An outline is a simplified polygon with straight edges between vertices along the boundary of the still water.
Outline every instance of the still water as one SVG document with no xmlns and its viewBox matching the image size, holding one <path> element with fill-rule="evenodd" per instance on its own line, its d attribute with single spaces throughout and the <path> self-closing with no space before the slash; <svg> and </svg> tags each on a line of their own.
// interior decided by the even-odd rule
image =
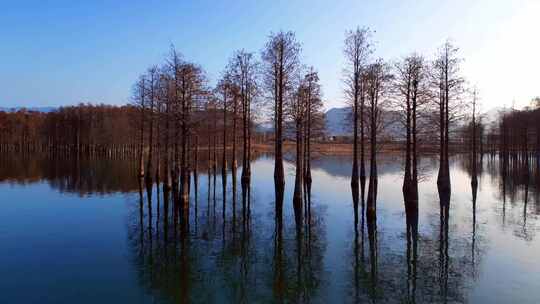
<svg viewBox="0 0 540 304">
<path fill-rule="evenodd" d="M 161 190 L 140 191 L 134 161 L 122 160 L 53 160 L 7 156 L 0 161 L 0 303 L 275 303 L 352 303 L 356 302 L 405 303 L 540 303 L 540 177 L 535 163 L 526 173 L 513 166 L 503 179 L 498 159 L 484 155 L 479 173 L 479 184 L 475 204 L 470 182 L 469 163 L 466 157 L 456 155 L 451 162 L 452 193 L 448 215 L 442 216 L 436 184 L 437 162 L 431 158 L 422 158 L 419 191 L 418 235 L 408 235 L 402 192 L 402 160 L 394 156 L 381 156 L 379 167 L 379 189 L 377 199 L 377 223 L 368 227 L 362 220 L 355 230 L 350 183 L 350 158 L 340 156 L 319 156 L 313 162 L 310 224 L 299 237 L 296 233 L 292 204 L 294 164 L 286 162 L 285 167 L 287 173 L 283 229 L 276 229 L 274 215 L 273 158 L 264 154 L 253 161 L 251 187 L 244 214 L 240 180 L 234 194 L 229 174 L 224 204 L 220 173 L 216 179 L 216 189 L 203 168 L 199 174 L 196 195 L 192 184 L 188 233 L 183 235 L 175 224 L 172 203 Z"/>
</svg>

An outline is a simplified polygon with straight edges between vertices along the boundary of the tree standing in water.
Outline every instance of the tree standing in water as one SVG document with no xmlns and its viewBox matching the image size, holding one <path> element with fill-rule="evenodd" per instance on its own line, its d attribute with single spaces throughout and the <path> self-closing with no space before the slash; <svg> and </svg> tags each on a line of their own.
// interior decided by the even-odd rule
<svg viewBox="0 0 540 304">
<path fill-rule="evenodd" d="M 166 78 L 162 72 L 163 71 L 158 71 L 158 79 L 156 85 L 156 95 L 157 93 L 156 102 L 156 160 L 155 179 L 158 192 L 161 181 L 162 170 L 161 166 L 162 162 L 162 143 L 163 137 L 162 132 L 163 132 L 162 128 L 163 120 L 166 119 L 163 112 L 165 103 L 167 102 L 167 87 Z"/>
<path fill-rule="evenodd" d="M 362 190 L 365 184 L 364 144 L 364 117 L 363 117 L 365 89 L 363 79 L 363 74 L 366 67 L 368 58 L 371 53 L 371 45 L 369 42 L 370 31 L 366 28 L 359 28 L 346 32 L 344 51 L 346 62 L 346 66 L 344 70 L 346 87 L 345 92 L 352 109 L 353 137 L 353 159 L 351 181 L 351 187 L 353 194 L 353 200 L 355 216 L 355 223 L 358 223 L 358 206 L 359 184 L 359 176 L 362 183 Z M 359 122 L 360 124 L 361 139 L 360 146 L 361 150 L 360 169 L 360 177 L 358 171 L 359 167 L 358 162 L 358 150 L 359 146 L 358 139 L 358 132 Z"/>
<path fill-rule="evenodd" d="M 293 199 L 293 204 L 295 215 L 296 226 L 299 230 L 302 226 L 302 207 L 303 199 L 304 173 L 304 133 L 303 129 L 307 113 L 308 94 L 306 84 L 302 79 L 293 97 L 286 100 L 284 111 L 292 121 L 294 128 L 296 143 L 296 162 L 295 179 Z"/>
<path fill-rule="evenodd" d="M 230 75 L 226 73 L 223 77 L 218 84 L 217 89 L 222 96 L 221 105 L 222 103 L 223 121 L 222 155 L 222 184 L 223 206 L 223 217 L 225 217 L 226 204 L 227 172 L 227 139 L 228 141 L 227 132 L 228 127 L 227 124 L 227 107 L 230 102 L 231 96 L 231 90 Z"/>
<path fill-rule="evenodd" d="M 218 129 L 217 125 L 218 117 L 218 100 L 217 96 L 213 96 L 213 109 L 212 122 L 213 120 L 212 137 L 213 146 L 212 149 L 212 162 L 213 184 L 213 199 L 215 204 L 216 198 L 217 166 L 218 166 L 217 161 L 217 147 Z"/>
<path fill-rule="evenodd" d="M 321 107 L 320 96 L 320 86 L 318 82 L 318 77 L 313 67 L 311 67 L 299 82 L 299 83 L 293 98 L 287 99 L 285 105 L 285 112 L 292 123 L 294 129 L 296 144 L 296 167 L 293 200 L 293 205 L 295 213 L 296 228 L 301 229 L 303 221 L 302 203 L 304 202 L 304 191 L 306 186 L 311 187 L 311 175 L 309 166 L 310 160 L 310 154 L 305 154 L 308 148 L 309 136 L 311 136 L 310 130 L 312 127 L 312 115 L 318 116 Z M 305 181 L 306 176 L 310 179 Z"/>
<path fill-rule="evenodd" d="M 139 127 L 139 146 L 138 150 L 139 154 L 139 177 L 143 178 L 145 174 L 144 165 L 144 147 L 145 149 L 144 140 L 145 112 L 146 112 L 146 91 L 145 93 L 146 85 L 146 79 L 144 75 L 139 77 L 139 79 L 134 88 L 134 102 L 135 106 L 139 109 L 140 114 Z"/>
<path fill-rule="evenodd" d="M 273 99 L 275 151 L 274 181 L 276 193 L 276 213 L 281 215 L 283 204 L 283 194 L 285 183 L 283 161 L 283 122 L 284 104 L 288 98 L 291 98 L 294 92 L 294 81 L 300 67 L 299 57 L 301 48 L 295 37 L 294 32 L 285 32 L 281 31 L 270 35 L 269 39 L 262 53 L 262 57 L 264 64 L 264 75 L 266 87 Z"/>
<path fill-rule="evenodd" d="M 154 133 L 155 113 L 154 113 L 157 101 L 158 93 L 158 85 L 159 81 L 158 68 L 155 66 L 149 68 L 147 74 L 147 84 L 148 88 L 145 90 L 148 94 L 149 108 L 148 114 L 149 118 L 149 149 L 147 162 L 146 169 L 146 181 L 147 187 L 150 187 L 152 183 L 152 168 L 154 145 Z"/>
<path fill-rule="evenodd" d="M 368 128 L 370 135 L 370 170 L 368 191 L 366 216 L 368 221 L 374 221 L 376 218 L 376 199 L 378 182 L 377 161 L 377 134 L 381 125 L 381 118 L 380 113 L 385 101 L 384 99 L 387 92 L 387 85 L 392 76 L 388 73 L 388 66 L 380 59 L 369 65 L 366 70 L 366 86 L 368 113 L 367 112 L 369 121 Z"/>
<path fill-rule="evenodd" d="M 164 115 L 165 123 L 165 160 L 164 166 L 165 172 L 165 181 L 163 186 L 165 190 L 170 190 L 172 186 L 171 163 L 171 148 L 170 150 L 171 142 L 171 124 L 172 117 L 171 112 L 173 97 L 173 87 L 170 75 L 166 74 L 162 74 L 162 86 L 165 91 L 164 93 L 165 103 L 165 111 Z"/>
<path fill-rule="evenodd" d="M 170 80 L 170 86 L 169 115 L 172 126 L 169 127 L 173 129 L 172 140 L 173 150 L 170 159 L 171 159 L 171 163 L 170 167 L 172 184 L 174 207 L 174 218 L 178 218 L 179 202 L 179 191 L 178 191 L 180 172 L 180 154 L 181 150 L 180 145 L 181 135 L 180 131 L 182 118 L 182 110 L 180 102 L 180 76 L 183 64 L 184 64 L 181 54 L 172 46 L 167 61 L 167 68 Z M 174 223 L 176 224 L 176 219 Z"/>
<path fill-rule="evenodd" d="M 251 176 L 251 120 L 252 122 L 251 111 L 252 104 L 257 92 L 257 63 L 254 59 L 252 53 L 242 50 L 235 53 L 229 64 L 231 79 L 237 91 L 236 98 L 240 98 L 240 103 L 242 119 L 242 131 L 243 143 L 242 176 L 241 178 L 243 187 L 250 182 Z M 237 111 L 236 100 L 233 106 L 233 112 Z M 236 114 L 233 114 L 235 119 L 233 123 L 236 124 Z M 236 142 L 234 142 L 234 148 L 236 148 Z M 234 158 L 233 167 L 235 161 Z"/>
<path fill-rule="evenodd" d="M 232 130 L 231 157 L 232 197 L 232 229 L 235 233 L 236 225 L 236 204 L 237 182 L 237 141 L 238 137 L 237 135 L 239 111 L 239 103 L 242 97 L 240 93 L 241 78 L 241 73 L 238 73 L 237 64 L 238 57 L 234 57 L 229 60 L 227 68 L 227 73 L 229 77 L 229 83 L 230 105 L 232 108 Z"/>
<path fill-rule="evenodd" d="M 406 208 L 409 203 L 414 204 L 418 202 L 418 171 L 417 167 L 418 159 L 417 151 L 418 145 L 418 120 L 419 116 L 418 109 L 425 97 L 425 72 L 424 59 L 420 55 L 412 54 L 395 64 L 396 76 L 394 84 L 397 95 L 397 106 L 401 111 L 406 133 L 405 152 L 405 166 L 403 186 L 403 193 L 405 198 Z"/>
<path fill-rule="evenodd" d="M 457 57 L 458 48 L 452 45 L 450 41 L 446 41 L 439 50 L 432 68 L 432 80 L 435 93 L 439 97 L 435 99 L 435 103 L 438 107 L 439 113 L 439 152 L 440 166 L 437 181 L 438 188 L 444 192 L 450 192 L 451 186 L 449 171 L 449 136 L 452 123 L 457 119 L 461 104 L 459 96 L 462 92 L 463 78 L 459 75 L 461 59 Z"/>
<path fill-rule="evenodd" d="M 304 173 L 304 186 L 305 196 L 310 195 L 312 181 L 311 170 L 311 160 L 312 156 L 311 151 L 311 139 L 320 128 L 320 126 L 323 122 L 324 115 L 322 111 L 323 105 L 321 97 L 321 87 L 319 83 L 319 79 L 318 74 L 312 66 L 305 75 L 303 80 L 305 96 L 306 111 L 303 129 L 304 143 L 303 155 L 304 167 L 303 165 Z M 310 211 L 310 204 L 311 200 L 307 196 L 306 198 L 306 209 L 305 211 L 308 215 Z"/>
<path fill-rule="evenodd" d="M 172 48 L 168 59 L 169 67 L 174 88 L 174 102 L 175 118 L 177 121 L 177 132 L 180 138 L 176 138 L 177 141 L 181 139 L 181 148 L 180 152 L 176 147 L 176 158 L 180 157 L 179 163 L 180 167 L 180 199 L 182 218 L 187 217 L 189 210 L 189 197 L 190 167 L 188 155 L 190 151 L 189 147 L 190 137 L 193 133 L 194 125 L 192 117 L 192 112 L 201 99 L 207 95 L 205 87 L 205 79 L 203 70 L 197 65 L 183 61 L 176 50 Z"/>
<path fill-rule="evenodd" d="M 237 163 L 237 147 L 238 137 L 237 133 L 238 125 L 238 100 L 240 99 L 238 87 L 233 81 L 230 88 L 231 89 L 232 117 L 232 141 L 231 148 L 232 152 L 231 159 L 231 169 L 234 173 L 233 181 L 233 185 L 235 185 L 236 179 L 236 173 L 238 164 Z"/>
<path fill-rule="evenodd" d="M 476 120 L 477 102 L 477 92 L 475 87 L 473 91 L 472 102 L 472 156 L 471 160 L 472 164 L 472 174 L 471 184 L 473 188 L 477 186 L 478 182 L 477 175 L 477 124 Z"/>
</svg>

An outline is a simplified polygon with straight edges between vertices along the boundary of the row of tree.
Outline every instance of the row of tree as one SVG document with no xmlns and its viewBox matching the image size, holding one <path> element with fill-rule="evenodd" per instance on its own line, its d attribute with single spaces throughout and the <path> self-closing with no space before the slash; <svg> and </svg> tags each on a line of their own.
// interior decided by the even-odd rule
<svg viewBox="0 0 540 304">
<path fill-rule="evenodd" d="M 529 159 L 534 156 L 540 159 L 540 126 L 539 122 L 540 116 L 540 98 L 536 97 L 532 102 L 531 106 L 521 110 L 517 110 L 513 109 L 502 114 L 498 122 L 498 128 L 493 128 L 490 134 L 492 138 L 498 139 L 498 143 L 501 159 L 507 163 L 509 158 L 513 158 L 518 159 L 523 162 L 528 166 Z"/>
<path fill-rule="evenodd" d="M 247 188 L 251 179 L 251 160 L 253 148 L 254 121 L 261 108 L 268 108 L 273 112 L 275 151 L 275 168 L 274 177 L 277 197 L 276 212 L 281 215 L 283 204 L 284 179 L 283 160 L 283 142 L 286 130 L 293 132 L 296 143 L 296 175 L 294 201 L 297 221 L 301 221 L 303 194 L 311 184 L 311 140 L 314 134 L 320 132 L 323 115 L 319 78 L 315 68 L 302 66 L 300 59 L 301 48 L 292 32 L 281 32 L 270 35 L 259 59 L 252 53 L 242 50 L 234 52 L 215 86 L 211 87 L 202 68 L 184 59 L 173 47 L 163 64 L 149 68 L 139 79 L 134 87 L 133 104 L 139 111 L 138 128 L 139 177 L 144 177 L 149 187 L 155 181 L 160 184 L 160 176 L 164 176 L 164 188 L 179 194 L 180 214 L 188 214 L 191 178 L 197 179 L 197 159 L 200 145 L 207 149 L 208 174 L 214 175 L 214 190 L 216 172 L 221 169 L 223 188 L 226 189 L 228 169 L 232 171 L 232 186 L 236 187 L 237 157 L 242 156 L 241 188 Z"/>
<path fill-rule="evenodd" d="M 437 137 L 439 142 L 439 170 L 437 183 L 442 192 L 450 193 L 449 157 L 450 135 L 458 129 L 456 122 L 467 114 L 470 102 L 465 85 L 465 81 L 460 72 L 460 64 L 461 60 L 458 56 L 458 50 L 449 40 L 441 46 L 431 61 L 419 54 L 413 53 L 393 62 L 387 62 L 380 58 L 373 57 L 374 49 L 371 40 L 372 32 L 367 28 L 358 28 L 346 33 L 344 55 L 346 60 L 345 75 L 345 92 L 352 109 L 353 145 L 353 159 L 351 181 L 356 223 L 358 219 L 358 206 L 360 190 L 363 204 L 366 180 L 366 148 L 369 144 L 369 178 L 366 215 L 370 221 L 376 218 L 377 168 L 378 134 L 385 128 L 387 122 L 382 116 L 383 111 L 396 110 L 404 127 L 405 135 L 404 149 L 405 161 L 403 188 L 406 209 L 417 208 L 418 196 L 418 152 L 422 138 L 432 141 Z M 437 126 L 438 134 L 434 132 L 433 126 Z"/>
<path fill-rule="evenodd" d="M 226 150 L 230 147 L 232 177 L 236 177 L 237 161 L 237 129 L 241 130 L 242 187 L 250 183 L 253 118 L 261 108 L 269 109 L 274 125 L 274 178 L 276 202 L 276 217 L 281 219 L 285 184 L 283 145 L 286 129 L 293 131 L 296 144 L 295 159 L 296 166 L 293 201 L 297 227 L 301 227 L 303 210 L 311 207 L 302 203 L 311 186 L 311 141 L 317 119 L 322 117 L 321 89 L 317 73 L 313 67 L 305 68 L 301 63 L 301 47 L 293 32 L 280 32 L 270 34 L 258 60 L 254 54 L 242 50 L 234 53 L 215 87 L 211 89 L 200 66 L 184 60 L 173 47 L 164 64 L 152 67 L 138 80 L 134 92 L 134 103 L 140 111 L 139 134 L 139 158 L 140 176 L 146 176 L 147 184 L 152 184 L 153 173 L 159 179 L 160 165 L 164 166 L 166 179 L 165 186 L 174 188 L 178 183 L 182 208 L 188 208 L 190 176 L 197 178 L 197 168 L 192 165 L 192 158 L 197 156 L 200 134 L 196 124 L 206 124 L 208 130 L 221 128 L 221 164 L 223 186 L 225 190 L 229 157 Z M 376 219 L 377 170 L 378 136 L 385 127 L 384 111 L 399 109 L 405 132 L 405 166 L 403 188 L 406 208 L 417 209 L 418 195 L 418 151 L 421 137 L 438 138 L 440 166 L 437 183 L 441 192 L 450 195 L 449 157 L 450 135 L 457 130 L 457 121 L 469 113 L 472 103 L 474 139 L 476 136 L 476 93 L 469 96 L 461 73 L 458 49 L 449 42 L 444 43 L 431 61 L 415 53 L 392 63 L 373 56 L 372 32 L 365 27 L 346 32 L 344 44 L 345 68 L 345 93 L 352 108 L 353 156 L 351 183 L 356 223 L 358 219 L 358 206 L 361 189 L 363 211 L 366 179 L 366 157 L 369 156 L 369 180 L 365 214 L 370 222 Z M 216 152 L 217 135 L 215 131 L 206 140 L 209 167 L 215 176 L 218 164 Z M 432 125 L 438 126 L 438 134 L 434 134 Z M 473 146 L 476 152 L 476 138 Z M 155 162 L 158 169 L 152 169 Z"/>
<path fill-rule="evenodd" d="M 80 104 L 76 106 L 62 107 L 54 111 L 46 113 L 24 109 L 16 112 L 0 112 L 0 147 L 3 151 L 28 152 L 74 153 L 92 155 L 99 153 L 107 153 L 128 154 L 137 142 L 133 130 L 133 118 L 137 111 L 133 106 L 122 106 Z"/>
</svg>

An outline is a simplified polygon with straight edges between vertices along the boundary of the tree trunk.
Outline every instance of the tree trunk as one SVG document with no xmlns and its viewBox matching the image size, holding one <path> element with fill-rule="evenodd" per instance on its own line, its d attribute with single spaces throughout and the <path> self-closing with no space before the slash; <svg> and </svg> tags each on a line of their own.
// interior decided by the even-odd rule
<svg viewBox="0 0 540 304">
<path fill-rule="evenodd" d="M 411 174 L 411 117 L 410 94 L 410 77 L 407 84 L 406 103 L 406 147 L 405 164 L 405 168 L 403 186 L 403 192 L 404 196 L 409 197 L 410 189 L 412 181 Z"/>
<path fill-rule="evenodd" d="M 283 74 L 284 70 L 283 63 L 283 47 L 282 45 L 279 54 L 279 64 L 276 89 L 277 93 L 276 100 L 276 109 L 275 107 L 276 115 L 275 138 L 276 153 L 275 157 L 274 180 L 276 191 L 276 208 L 281 212 L 282 208 L 282 200 L 277 199 L 280 194 L 277 191 L 283 193 L 285 185 L 283 161 L 283 139 L 282 135 L 283 115 L 283 105 L 284 83 Z"/>
<path fill-rule="evenodd" d="M 144 177 L 145 172 L 144 171 L 144 104 L 141 109 L 140 131 L 139 150 L 139 177 Z"/>
<path fill-rule="evenodd" d="M 223 113 L 223 134 L 222 165 L 222 186 L 223 206 L 222 211 L 223 217 L 224 222 L 225 220 L 226 206 L 226 198 L 227 190 L 226 192 L 227 184 L 227 159 L 226 155 L 227 139 L 227 99 L 226 92 L 224 92 L 224 97 L 223 104 L 224 102 Z"/>
<path fill-rule="evenodd" d="M 188 148 L 188 143 L 190 134 L 188 128 L 189 112 L 188 97 L 185 88 L 182 92 L 182 119 L 181 123 L 182 131 L 182 142 L 181 161 L 180 165 L 181 169 L 180 176 L 181 210 L 182 219 L 184 219 L 187 214 L 189 206 L 189 179 Z"/>
<path fill-rule="evenodd" d="M 361 188 L 364 189 L 365 187 L 366 176 L 365 169 L 365 132 L 364 123 L 365 101 L 365 93 L 363 88 L 360 97 L 360 133 L 360 176 Z"/>
<path fill-rule="evenodd" d="M 370 129 L 370 174 L 368 190 L 367 203 L 367 211 L 366 215 L 368 221 L 375 221 L 376 217 L 376 204 L 377 196 L 378 178 L 376 158 L 376 147 L 377 141 L 376 134 L 377 114 L 376 97 L 372 96 L 371 106 Z"/>
<path fill-rule="evenodd" d="M 170 141 L 169 136 L 170 138 L 170 102 L 166 102 L 165 127 L 165 153 L 166 151 L 165 163 L 164 168 L 165 166 L 166 174 L 164 186 L 164 189 L 170 189 L 172 184 L 171 173 L 171 158 Z"/>
<path fill-rule="evenodd" d="M 351 185 L 352 191 L 357 193 L 359 184 L 358 179 L 359 179 L 358 172 L 358 74 L 356 71 L 354 77 L 354 81 L 353 112 L 353 159 L 351 181 Z M 357 207 L 359 206 L 354 206 L 355 214 L 355 222 L 357 222 Z"/>
<path fill-rule="evenodd" d="M 232 170 L 236 173 L 237 165 L 237 114 L 238 116 L 237 109 L 237 98 L 235 95 L 233 102 L 233 114 L 232 143 L 232 159 L 231 166 Z"/>
<path fill-rule="evenodd" d="M 472 127 L 472 160 L 471 158 L 472 166 L 472 174 L 471 172 L 472 178 L 471 183 L 474 188 L 478 183 L 477 176 L 477 161 L 476 140 L 476 121 L 475 117 L 476 105 L 476 100 L 474 100 L 473 103 Z"/>
<path fill-rule="evenodd" d="M 418 97 L 417 90 L 417 85 L 415 85 L 414 90 L 412 102 L 412 191 L 412 195 L 411 199 L 413 199 L 417 205 L 418 199 L 418 155 L 417 148 L 418 150 L 417 133 L 417 95 Z"/>
<path fill-rule="evenodd" d="M 149 138 L 149 150 L 147 162 L 146 177 L 146 183 L 151 185 L 152 181 L 152 163 L 154 144 L 153 140 L 154 130 L 154 101 L 153 82 L 151 82 L 150 85 L 151 86 L 150 91 L 150 102 L 149 115 L 150 119 Z"/>
<path fill-rule="evenodd" d="M 158 118 L 156 122 L 156 138 L 157 136 L 156 143 L 156 171 L 155 176 L 156 184 L 159 192 L 160 181 L 161 167 L 161 149 L 160 122 L 160 118 L 159 120 L 160 112 L 160 108 L 158 105 Z"/>
<path fill-rule="evenodd" d="M 303 211 L 302 213 L 303 193 L 303 144 L 302 123 L 301 119 L 296 119 L 296 166 L 295 183 L 293 199 L 296 227 L 297 227 L 297 231 L 301 231 L 302 223 L 302 219 Z"/>
</svg>

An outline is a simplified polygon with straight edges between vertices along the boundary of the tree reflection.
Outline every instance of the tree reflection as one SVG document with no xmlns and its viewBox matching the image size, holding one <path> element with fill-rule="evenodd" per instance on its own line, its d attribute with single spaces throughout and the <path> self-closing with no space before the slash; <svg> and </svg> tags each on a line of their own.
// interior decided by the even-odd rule
<svg viewBox="0 0 540 304">
<path fill-rule="evenodd" d="M 280 217 L 276 217 L 274 225 L 274 237 L 273 260 L 272 266 L 273 270 L 272 280 L 273 302 L 282 303 L 310 303 L 317 298 L 319 290 L 324 283 L 323 268 L 323 256 L 325 248 L 325 234 L 323 228 L 324 224 L 317 208 L 311 207 L 309 213 L 304 213 L 305 215 L 302 221 L 294 221 L 294 227 L 293 231 L 287 231 L 283 221 Z M 311 200 L 311 194 L 309 190 L 306 196 Z M 287 234 L 294 234 L 294 237 L 286 237 Z M 298 223 L 304 226 L 301 228 L 297 227 Z M 312 201 L 308 201 L 307 204 L 312 205 Z"/>
<path fill-rule="evenodd" d="M 533 240 L 538 211 L 538 166 L 526 167 L 510 158 L 506 164 L 495 157 L 486 157 L 483 170 L 480 159 L 477 167 L 478 183 L 468 183 L 467 172 L 474 176 L 469 156 L 452 163 L 452 170 L 461 167 L 466 169 L 454 173 L 465 175 L 466 184 L 457 183 L 454 192 L 431 192 L 422 186 L 416 204 L 405 195 L 396 202 L 388 201 L 396 197 L 387 193 L 388 176 L 380 175 L 380 195 L 372 192 L 371 197 L 380 200 L 381 212 L 370 220 L 366 216 L 364 190 L 352 200 L 359 207 L 357 220 L 349 219 L 346 257 L 351 260 L 341 261 L 342 250 L 336 232 L 340 233 L 339 220 L 324 213 L 322 206 L 336 206 L 331 202 L 319 202 L 322 191 L 317 191 L 319 172 L 315 171 L 314 195 L 306 189 L 302 221 L 295 221 L 289 193 L 280 191 L 276 197 L 285 201 L 274 205 L 272 189 L 264 189 L 258 184 L 243 184 L 229 171 L 232 189 L 220 188 L 213 204 L 212 173 L 209 190 L 204 186 L 190 198 L 195 207 L 191 217 L 180 215 L 178 188 L 145 188 L 145 182 L 127 176 L 126 187 L 134 187 L 130 200 L 130 215 L 127 222 L 131 259 L 140 284 L 155 302 L 211 302 L 228 301 L 236 303 L 264 302 L 303 303 L 323 301 L 337 297 L 345 274 L 347 293 L 346 302 L 411 303 L 439 303 L 466 302 L 478 276 L 486 246 L 485 212 L 488 207 L 500 212 L 513 233 L 526 240 Z M 53 162 L 49 165 L 33 161 L 29 166 L 46 166 L 46 173 L 31 167 L 30 172 L 41 172 L 35 176 L 52 176 L 76 191 L 86 191 L 97 185 L 103 190 L 122 189 L 120 181 L 107 180 L 102 184 L 85 180 L 108 175 L 105 167 L 89 168 L 90 162 L 82 158 L 72 162 L 69 170 Z M 485 203 L 492 189 L 500 189 L 501 202 Z M 122 167 L 121 162 L 109 168 L 112 176 L 123 178 L 116 170 Z M 405 212 L 387 212 L 390 203 Z M 331 236 L 332 247 L 327 251 L 326 232 Z M 197 204 L 199 195 L 205 200 L 208 193 L 209 203 Z M 203 186 L 206 182 L 204 173 L 199 179 Z M 328 218 L 333 226 L 324 226 Z M 198 184 L 194 177 L 192 186 Z M 489 188 L 490 181 L 495 188 Z M 273 208 L 285 206 L 280 210 Z"/>
<path fill-rule="evenodd" d="M 171 190 L 165 189 L 161 194 L 159 190 L 154 192 L 152 187 L 148 187 L 146 193 L 143 192 L 143 182 L 141 179 L 139 195 L 139 211 L 137 217 L 137 229 L 140 233 L 138 238 L 131 237 L 134 231 L 128 228 L 130 244 L 137 254 L 131 255 L 138 274 L 140 284 L 159 302 L 167 299 L 175 303 L 190 303 L 192 298 L 191 287 L 194 275 L 191 265 L 196 255 L 191 252 L 192 248 L 191 237 L 187 231 L 176 225 L 174 213 L 171 218 Z M 177 228 L 181 230 L 180 234 L 176 233 Z M 170 225 L 171 219 L 175 225 Z M 142 206 L 146 200 L 146 206 Z"/>
<path fill-rule="evenodd" d="M 514 157 L 510 156 L 504 157 L 502 156 L 498 158 L 494 157 L 487 161 L 488 173 L 498 189 L 498 195 L 502 206 L 496 209 L 500 214 L 503 227 L 508 227 L 513 229 L 515 236 L 530 241 L 534 240 L 535 234 L 534 223 L 528 221 L 532 214 L 536 219 L 540 213 L 540 171 L 538 165 L 538 159 L 535 157 Z"/>
<path fill-rule="evenodd" d="M 441 297 L 443 302 L 447 302 L 448 298 L 449 270 L 450 259 L 449 254 L 449 241 L 448 239 L 450 210 L 450 191 L 446 191 L 446 190 L 439 187 L 440 211 L 440 222 L 439 245 L 439 265 L 439 276 L 438 280 L 440 289 L 439 294 Z"/>
<path fill-rule="evenodd" d="M 276 216 L 275 223 L 274 247 L 273 262 L 273 295 L 279 304 L 284 301 L 286 290 L 287 282 L 286 284 L 285 265 L 284 253 L 283 244 L 283 224 L 281 216 Z"/>
<path fill-rule="evenodd" d="M 351 276 L 352 288 L 347 302 L 356 303 L 459 303 L 467 301 L 468 293 L 476 276 L 485 243 L 479 234 L 476 207 L 478 187 L 471 184 L 473 206 L 469 214 L 472 222 L 472 235 L 456 227 L 463 219 L 452 215 L 451 193 L 442 187 L 438 193 L 436 208 L 432 209 L 431 201 L 427 201 L 427 211 L 423 212 L 427 217 L 426 227 L 420 228 L 421 220 L 418 204 L 404 193 L 405 208 L 403 238 L 403 248 L 384 225 L 381 233 L 377 221 L 368 221 L 354 226 L 354 241 L 352 249 L 352 269 Z M 362 234 L 366 228 L 367 238 Z"/>
<path fill-rule="evenodd" d="M 406 211 L 406 252 L 407 274 L 406 303 L 416 303 L 417 268 L 418 250 L 418 201 L 416 195 L 414 204 L 406 204 L 405 213 Z M 406 202 L 409 198 L 404 195 Z"/>
<path fill-rule="evenodd" d="M 378 301 L 382 296 L 381 292 L 384 290 L 384 286 L 379 286 L 379 249 L 376 214 L 366 217 L 368 221 L 364 221 L 365 206 L 364 201 L 364 191 L 362 186 L 361 197 L 362 215 L 361 219 L 360 234 L 358 230 L 357 220 L 355 218 L 354 233 L 354 244 L 353 248 L 354 264 L 353 277 L 354 275 L 353 298 L 355 303 L 361 303 L 367 301 L 374 303 Z M 368 195 L 375 206 L 377 194 L 377 188 L 373 187 L 368 190 Z M 368 257 L 367 261 L 364 253 L 365 239 L 364 230 L 365 225 L 367 229 L 368 251 Z M 353 200 L 358 198 L 353 195 Z M 369 193 L 371 191 L 375 191 L 375 193 Z"/>
<path fill-rule="evenodd" d="M 251 209 L 252 199 L 251 185 L 246 183 L 242 189 L 242 207 L 241 225 L 234 224 L 236 217 L 236 210 L 225 214 L 226 219 L 216 221 L 212 213 L 202 212 L 199 221 L 200 228 L 194 231 L 184 230 L 181 225 L 175 225 L 174 213 L 171 208 L 175 195 L 171 190 L 158 191 L 148 188 L 144 192 L 144 183 L 141 181 L 136 212 L 132 213 L 128 226 L 129 238 L 132 251 L 131 257 L 141 285 L 153 298 L 155 302 L 186 303 L 198 302 L 202 303 L 226 301 L 237 303 L 269 302 L 298 303 L 309 303 L 318 298 L 318 292 L 325 278 L 323 274 L 323 259 L 325 247 L 325 235 L 322 218 L 317 207 L 313 207 L 302 222 L 304 227 L 300 230 L 292 226 L 287 226 L 288 221 L 275 216 L 273 236 L 273 242 L 268 242 L 269 222 L 261 221 L 260 214 L 255 214 L 257 222 Z M 235 194 L 233 189 L 231 202 L 234 207 L 236 203 Z M 230 229 L 226 225 L 227 221 L 231 223 Z"/>
<path fill-rule="evenodd" d="M 472 266 L 473 272 L 473 276 L 475 276 L 475 270 L 476 266 L 475 262 L 476 254 L 476 250 L 475 246 L 476 240 L 476 210 L 477 210 L 476 206 L 478 183 L 474 183 L 474 178 L 471 182 L 472 198 L 472 232 L 471 253 Z"/>
<path fill-rule="evenodd" d="M 62 192 L 75 193 L 82 197 L 91 194 L 105 195 L 117 192 L 123 193 L 134 192 L 138 190 L 138 180 L 132 177 L 136 175 L 136 169 L 132 161 L 128 159 L 105 159 L 83 158 L 77 157 L 72 159 L 54 158 L 34 156 L 31 157 L 25 154 L 20 155 L 11 153 L 6 153 L 0 160 L 0 182 L 14 182 L 20 184 L 27 184 L 42 181 L 46 181 L 52 188 Z"/>
</svg>

